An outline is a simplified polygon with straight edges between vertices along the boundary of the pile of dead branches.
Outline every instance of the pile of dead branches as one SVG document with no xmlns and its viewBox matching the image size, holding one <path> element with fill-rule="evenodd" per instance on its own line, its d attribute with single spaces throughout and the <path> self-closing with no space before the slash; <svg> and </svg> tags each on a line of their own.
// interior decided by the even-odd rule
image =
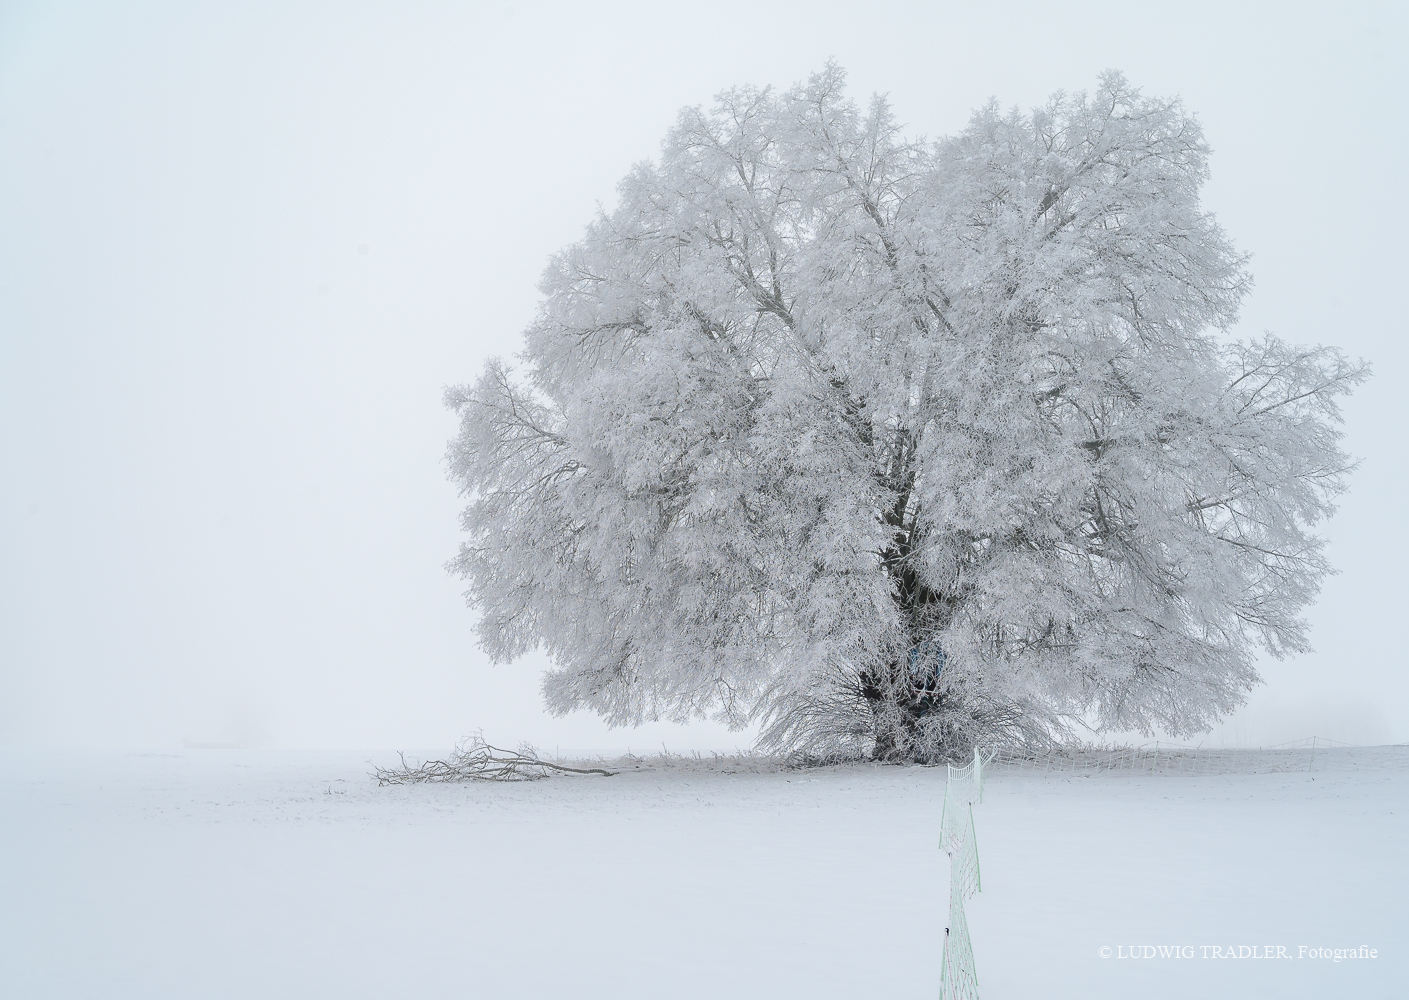
<svg viewBox="0 0 1409 1000">
<path fill-rule="evenodd" d="M 542 758 L 536 749 L 525 742 L 515 752 L 498 748 L 486 743 L 479 733 L 456 747 L 446 760 L 429 760 L 416 764 L 409 764 L 402 753 L 400 767 L 374 769 L 372 774 L 381 786 L 420 783 L 476 781 L 520 781 L 537 780 L 557 774 L 569 774 L 614 776 L 617 772 L 599 768 L 576 768 Z"/>
</svg>

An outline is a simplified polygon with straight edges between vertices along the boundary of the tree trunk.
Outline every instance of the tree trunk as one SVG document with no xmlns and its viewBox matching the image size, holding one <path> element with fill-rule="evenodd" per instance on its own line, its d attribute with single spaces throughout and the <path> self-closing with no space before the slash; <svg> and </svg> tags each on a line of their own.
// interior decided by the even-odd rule
<svg viewBox="0 0 1409 1000">
<path fill-rule="evenodd" d="M 888 664 L 883 668 L 862 672 L 860 679 L 862 692 L 871 711 L 875 742 L 872 754 L 874 760 L 892 762 L 928 762 L 943 754 L 944 748 L 938 745 L 929 746 L 934 741 L 922 732 L 921 721 L 941 709 L 942 698 L 937 691 L 937 677 L 917 680 L 909 675 L 908 661 Z"/>
</svg>

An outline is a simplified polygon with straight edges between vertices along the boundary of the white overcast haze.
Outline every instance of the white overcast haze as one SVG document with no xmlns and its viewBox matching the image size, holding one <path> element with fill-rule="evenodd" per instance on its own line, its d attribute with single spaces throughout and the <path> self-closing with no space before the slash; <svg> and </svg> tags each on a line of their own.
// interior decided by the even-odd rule
<svg viewBox="0 0 1409 1000">
<path fill-rule="evenodd" d="M 1409 742 L 1404 626 L 1409 355 L 1406 344 L 1406 5 L 1190 4 L 333 4 L 235 4 L 0 4 L 0 744 L 171 747 L 186 741 L 285 747 L 441 747 L 479 727 L 491 740 L 577 748 L 735 747 L 752 739 L 711 724 L 611 731 L 589 714 L 554 720 L 541 709 L 538 658 L 495 667 L 475 648 L 461 583 L 442 568 L 458 547 L 458 499 L 441 460 L 457 421 L 440 403 L 443 385 L 474 379 L 487 355 L 516 352 L 547 256 L 575 239 L 633 162 L 654 157 L 677 112 L 737 83 L 792 85 L 833 57 L 848 71 L 852 98 L 887 92 L 908 135 L 952 134 L 989 97 L 1028 109 L 1056 90 L 1093 89 L 1099 71 L 1115 67 L 1151 95 L 1181 95 L 1214 148 L 1204 202 L 1251 260 L 1255 283 L 1236 333 L 1334 344 L 1373 363 L 1376 374 L 1345 406 L 1348 451 L 1365 459 L 1327 532 L 1337 575 L 1310 611 L 1314 655 L 1261 663 L 1266 683 L 1210 740 L 1263 745 L 1314 735 L 1356 743 Z"/>
</svg>

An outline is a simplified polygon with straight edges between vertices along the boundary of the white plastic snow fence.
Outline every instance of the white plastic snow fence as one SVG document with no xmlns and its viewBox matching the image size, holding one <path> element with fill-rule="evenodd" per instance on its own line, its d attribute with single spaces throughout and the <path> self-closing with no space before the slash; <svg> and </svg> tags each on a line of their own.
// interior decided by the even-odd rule
<svg viewBox="0 0 1409 1000">
<path fill-rule="evenodd" d="M 976 748 L 973 762 L 961 768 L 948 767 L 941 823 L 940 848 L 948 854 L 950 861 L 949 913 L 945 934 L 941 970 L 941 1000 L 978 1000 L 977 976 L 963 904 L 982 888 L 972 805 L 982 802 L 984 757 Z"/>
</svg>

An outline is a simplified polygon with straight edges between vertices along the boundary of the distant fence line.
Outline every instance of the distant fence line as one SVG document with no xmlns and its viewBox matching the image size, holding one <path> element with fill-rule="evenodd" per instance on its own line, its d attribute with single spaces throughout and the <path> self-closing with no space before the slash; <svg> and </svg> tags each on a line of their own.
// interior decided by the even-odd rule
<svg viewBox="0 0 1409 1000">
<path fill-rule="evenodd" d="M 993 753 L 991 767 L 997 771 L 1022 773 L 1118 771 L 1159 775 L 1241 774 L 1372 769 L 1400 769 L 1409 764 L 1409 746 L 1385 747 L 1361 747 L 1320 737 L 1308 738 L 1264 748 L 1206 748 L 1158 741 L 1138 746 L 1097 746 L 1063 745 L 1039 751 L 998 750 Z"/>
<path fill-rule="evenodd" d="M 1137 746 L 1064 743 L 1041 749 L 983 749 L 983 767 L 995 769 L 995 774 L 1070 773 L 1110 771 L 1152 775 L 1248 774 L 1307 771 L 1399 770 L 1409 768 L 1409 745 L 1359 746 L 1321 737 L 1307 738 L 1262 748 L 1212 748 L 1158 740 Z M 767 772 L 803 767 L 865 763 L 864 758 L 813 761 L 741 750 L 672 751 L 664 747 L 639 754 L 620 749 L 557 748 L 544 759 L 605 763 L 624 770 L 649 770 L 662 767 L 729 772 Z"/>
</svg>

